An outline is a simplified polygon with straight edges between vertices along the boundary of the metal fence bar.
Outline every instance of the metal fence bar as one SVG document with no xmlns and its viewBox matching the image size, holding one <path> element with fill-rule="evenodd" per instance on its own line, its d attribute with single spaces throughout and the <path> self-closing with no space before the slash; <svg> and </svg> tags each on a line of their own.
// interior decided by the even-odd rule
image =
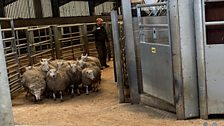
<svg viewBox="0 0 224 126">
<path fill-rule="evenodd" d="M 125 101 L 124 91 L 124 87 L 123 74 L 121 64 L 121 49 L 120 44 L 119 37 L 118 22 L 117 13 L 116 11 L 112 11 L 111 14 L 113 34 L 114 51 L 115 55 L 115 59 L 116 73 L 117 80 L 118 86 L 119 90 L 118 88 L 119 101 L 120 103 L 124 103 Z"/>
</svg>

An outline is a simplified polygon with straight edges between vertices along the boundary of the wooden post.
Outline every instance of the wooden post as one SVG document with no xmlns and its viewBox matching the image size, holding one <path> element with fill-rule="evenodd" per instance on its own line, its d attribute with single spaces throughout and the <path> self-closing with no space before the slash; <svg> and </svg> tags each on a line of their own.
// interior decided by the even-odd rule
<svg viewBox="0 0 224 126">
<path fill-rule="evenodd" d="M 60 17 L 60 13 L 59 6 L 60 8 L 59 0 L 51 0 L 51 2 L 52 8 L 51 6 L 52 10 L 53 17 Z"/>
<path fill-rule="evenodd" d="M 41 0 L 33 0 L 34 10 L 36 19 L 37 18 L 43 18 L 42 8 L 41 4 Z"/>
<path fill-rule="evenodd" d="M 5 17 L 4 6 L 4 0 L 0 0 L 0 17 Z"/>
<path fill-rule="evenodd" d="M 87 34 L 88 36 L 87 28 L 86 24 L 83 24 L 83 25 L 79 27 L 80 35 L 81 36 L 83 36 L 79 39 L 82 39 L 80 41 L 82 45 L 83 43 L 84 47 L 85 54 L 89 54 L 88 42 L 88 38 Z"/>
<path fill-rule="evenodd" d="M 8 78 L 5 55 L 4 54 L 4 50 L 2 36 L 2 32 L 0 32 L 0 65 L 1 65 L 0 70 L 0 126 L 14 126 L 14 123 L 12 111 L 12 106 L 10 93 L 9 86 Z M 1 25 L 0 27 L 0 31 L 1 31 Z"/>
<path fill-rule="evenodd" d="M 34 42 L 34 34 L 32 30 L 27 29 L 26 34 L 27 39 L 28 51 L 29 60 L 29 64 L 31 67 L 34 63 L 35 65 L 34 58 L 33 56 L 32 58 L 33 54 L 35 54 L 36 50 L 35 51 L 35 46 L 33 46 Z"/>
<path fill-rule="evenodd" d="M 50 40 L 50 44 L 52 51 L 51 50 L 52 59 L 55 59 L 55 51 L 53 47 L 53 42 L 52 31 L 53 27 L 51 27 L 53 26 L 49 27 L 49 32 Z"/>
<path fill-rule="evenodd" d="M 53 26 L 53 31 L 55 43 L 55 47 L 56 57 L 57 59 L 61 59 L 62 58 L 61 47 L 61 43 L 59 39 L 61 38 L 61 34 L 60 30 L 57 26 Z"/>
<path fill-rule="evenodd" d="M 93 0 L 88 0 L 89 10 L 89 12 L 90 16 L 94 16 L 95 14 L 95 1 Z"/>
</svg>

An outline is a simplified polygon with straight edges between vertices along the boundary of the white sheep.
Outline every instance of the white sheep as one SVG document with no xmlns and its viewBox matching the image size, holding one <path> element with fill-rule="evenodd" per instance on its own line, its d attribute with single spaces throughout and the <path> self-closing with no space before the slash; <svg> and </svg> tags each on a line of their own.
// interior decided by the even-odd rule
<svg viewBox="0 0 224 126">
<path fill-rule="evenodd" d="M 71 93 L 73 97 L 74 93 L 74 88 L 78 89 L 77 90 L 77 94 L 80 95 L 79 88 L 79 87 L 82 83 L 82 69 L 81 67 L 76 64 L 78 63 L 68 63 L 70 68 L 68 72 L 66 73 L 68 74 L 70 78 L 71 90 L 72 90 Z"/>
<path fill-rule="evenodd" d="M 96 63 L 96 65 L 100 68 L 101 68 L 101 64 L 98 58 L 92 56 L 88 56 L 86 53 L 85 57 L 82 53 L 81 58 L 80 60 L 83 61 L 88 62 L 92 62 Z"/>
<path fill-rule="evenodd" d="M 98 91 L 98 87 L 100 83 L 101 79 L 101 72 L 100 68 L 96 66 L 91 66 L 93 67 L 88 67 L 82 70 L 82 84 L 85 88 L 86 86 L 86 93 L 88 96 L 89 92 L 89 86 L 92 86 L 93 87 L 93 91 Z"/>
<path fill-rule="evenodd" d="M 83 69 L 87 68 L 88 67 L 97 66 L 98 68 L 98 65 L 94 62 L 89 62 L 91 61 L 87 62 L 82 60 L 78 60 L 77 62 L 77 66 L 78 65 Z"/>
<path fill-rule="evenodd" d="M 26 71 L 23 74 L 21 81 L 22 84 L 27 93 L 26 96 L 27 98 L 28 94 L 32 94 L 34 97 L 33 101 L 37 101 L 41 100 L 41 96 L 44 92 L 46 88 L 46 81 L 45 83 L 46 72 L 49 70 L 48 61 L 40 61 L 41 65 L 37 67 L 33 67 L 33 66 L 26 67 Z"/>
<path fill-rule="evenodd" d="M 47 75 L 46 80 L 48 89 L 52 91 L 53 95 L 53 99 L 56 100 L 56 93 L 59 92 L 60 96 L 60 100 L 63 101 L 63 94 L 65 90 L 69 85 L 70 83 L 70 79 L 67 73 L 69 69 L 67 68 L 69 67 L 65 68 L 60 67 L 60 65 L 57 65 L 59 66 L 55 69 L 56 68 L 50 69 L 47 73 Z"/>
</svg>

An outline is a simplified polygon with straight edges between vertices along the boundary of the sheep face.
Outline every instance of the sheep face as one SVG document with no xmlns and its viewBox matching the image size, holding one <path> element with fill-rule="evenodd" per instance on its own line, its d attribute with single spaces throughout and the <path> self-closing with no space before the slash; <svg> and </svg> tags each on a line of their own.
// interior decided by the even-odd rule
<svg viewBox="0 0 224 126">
<path fill-rule="evenodd" d="M 64 65 L 64 61 L 60 60 L 62 61 L 57 61 L 57 69 L 63 68 L 61 67 Z"/>
<path fill-rule="evenodd" d="M 47 72 L 49 69 L 49 65 L 47 60 L 43 60 L 45 61 L 40 61 L 41 65 L 40 68 L 41 66 L 42 71 L 43 71 Z"/>
<path fill-rule="evenodd" d="M 88 75 L 86 75 L 89 79 L 94 80 L 95 76 L 94 78 L 93 70 L 87 70 L 86 73 Z"/>
<path fill-rule="evenodd" d="M 44 91 L 44 88 L 39 89 L 34 91 L 34 95 L 37 101 L 40 101 L 41 99 L 41 95 Z"/>
<path fill-rule="evenodd" d="M 82 60 L 80 60 L 76 63 L 82 68 L 84 67 L 84 61 Z"/>
<path fill-rule="evenodd" d="M 56 79 L 57 77 L 57 70 L 55 69 L 50 69 L 47 74 L 47 76 L 53 79 Z"/>
<path fill-rule="evenodd" d="M 73 73 L 76 73 L 77 69 L 77 65 L 75 64 L 71 64 L 70 66 Z"/>
</svg>

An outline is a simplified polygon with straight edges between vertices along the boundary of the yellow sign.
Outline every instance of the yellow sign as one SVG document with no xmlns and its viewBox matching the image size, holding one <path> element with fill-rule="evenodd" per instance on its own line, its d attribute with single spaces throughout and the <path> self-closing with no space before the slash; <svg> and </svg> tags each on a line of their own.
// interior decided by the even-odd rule
<svg viewBox="0 0 224 126">
<path fill-rule="evenodd" d="M 156 48 L 155 47 L 151 47 L 151 51 L 152 53 L 156 53 Z"/>
</svg>

